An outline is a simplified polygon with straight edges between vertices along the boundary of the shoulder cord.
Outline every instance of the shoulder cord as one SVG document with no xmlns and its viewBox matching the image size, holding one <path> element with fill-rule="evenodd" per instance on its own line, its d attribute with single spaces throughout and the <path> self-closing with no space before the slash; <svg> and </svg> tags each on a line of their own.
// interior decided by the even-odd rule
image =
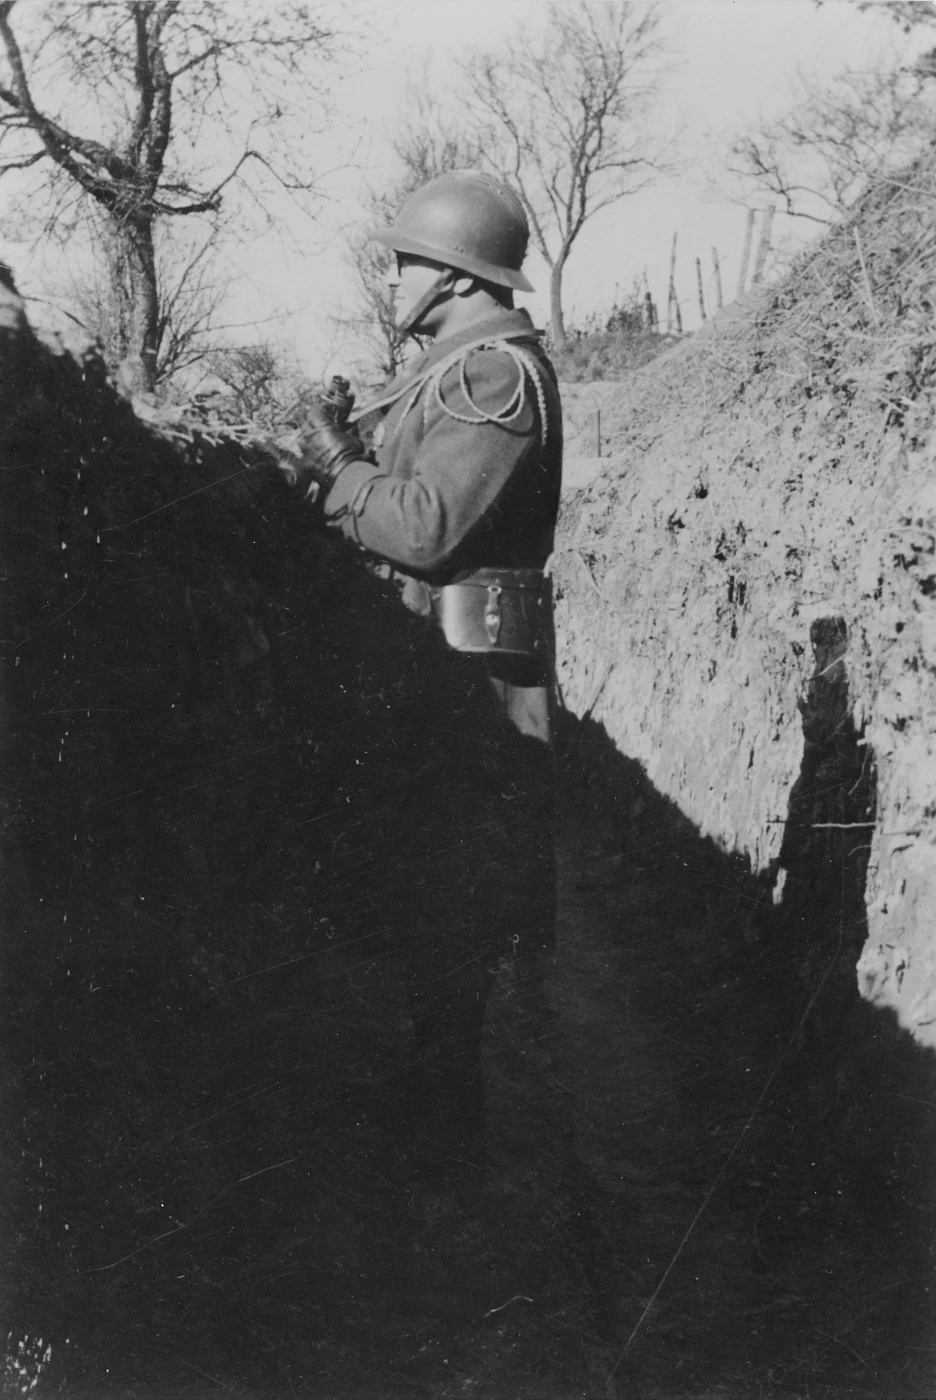
<svg viewBox="0 0 936 1400">
<path fill-rule="evenodd" d="M 421 371 L 417 376 L 403 377 L 403 383 L 395 383 L 375 398 L 357 406 L 348 419 L 349 424 L 356 423 L 377 409 L 388 410 L 408 392 L 422 386 L 439 368 L 438 364 L 430 369 Z M 504 332 L 493 341 L 488 337 L 483 337 L 450 353 L 443 362 L 447 368 L 458 363 L 463 355 L 481 346 L 500 345 L 507 341 L 520 338 L 529 339 L 532 332 L 526 327 L 522 327 L 513 332 Z"/>
<path fill-rule="evenodd" d="M 428 390 L 423 406 L 423 426 L 427 425 L 430 408 L 434 405 L 455 421 L 473 424 L 492 423 L 504 426 L 516 420 L 522 411 L 525 403 L 524 384 L 528 376 L 534 387 L 539 413 L 541 441 L 545 445 L 547 434 L 547 412 L 541 381 L 532 356 L 521 348 L 503 340 L 497 340 L 469 347 L 437 365 L 427 377 L 419 382 L 407 402 L 399 420 L 401 424 L 418 400 L 424 387 Z M 519 374 L 517 387 L 503 406 L 494 412 L 488 413 L 473 399 L 467 380 L 467 368 L 469 357 L 479 349 L 493 349 L 505 353 L 512 359 Z M 467 405 L 474 415 L 459 413 L 445 402 L 442 392 L 442 381 L 449 370 L 457 367 L 459 371 L 459 383 Z"/>
<path fill-rule="evenodd" d="M 527 375 L 533 384 L 539 412 L 541 442 L 545 446 L 547 436 L 547 410 L 541 382 L 533 357 L 527 352 L 501 339 L 465 347 L 443 361 L 418 381 L 401 414 L 400 425 L 416 403 L 427 384 L 430 389 L 423 406 L 423 424 L 427 422 L 430 405 L 434 401 L 446 415 L 457 421 L 478 424 L 488 422 L 504 425 L 515 420 L 521 412 L 524 404 L 524 380 Z M 467 361 L 472 353 L 482 348 L 500 350 L 510 356 L 520 373 L 517 387 L 502 408 L 492 413 L 485 412 L 472 398 L 466 376 Z M 459 369 L 459 382 L 467 404 L 476 413 L 474 417 L 458 413 L 446 404 L 441 393 L 442 379 L 456 365 Z M 363 547 L 357 528 L 357 520 L 377 480 L 388 478 L 382 473 L 364 482 L 350 503 L 335 515 L 335 521 L 347 515 L 352 516 L 357 543 Z"/>
</svg>

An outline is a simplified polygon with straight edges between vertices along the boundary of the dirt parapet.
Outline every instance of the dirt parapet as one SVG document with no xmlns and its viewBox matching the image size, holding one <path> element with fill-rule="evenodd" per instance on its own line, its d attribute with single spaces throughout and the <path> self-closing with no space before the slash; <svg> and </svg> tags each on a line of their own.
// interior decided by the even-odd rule
<svg viewBox="0 0 936 1400">
<path fill-rule="evenodd" d="M 393 922 L 380 860 L 400 828 L 400 761 L 388 750 L 386 678 L 401 685 L 412 629 L 397 597 L 315 526 L 266 469 L 233 442 L 120 397 L 92 346 L 45 341 L 31 332 L 16 295 L 0 288 L 0 539 L 3 654 L 0 815 L 3 1028 L 0 1037 L 5 1264 L 1 1304 L 10 1341 L 42 1335 L 76 1372 L 103 1376 L 105 1338 L 117 1335 L 128 1374 L 143 1374 L 160 1348 L 176 1367 L 218 1331 L 228 1352 L 233 1286 L 247 1308 L 273 1231 L 259 1197 L 246 1207 L 232 1195 L 269 1182 L 262 1169 L 286 1161 L 284 1197 L 310 1174 L 328 1191 L 332 1125 L 321 1105 L 340 1096 L 347 1064 L 381 1056 L 394 1028 L 362 1031 L 344 1005 L 343 965 L 377 956 Z M 178 1302 L 160 1281 L 173 1248 L 200 1263 L 177 1265 L 173 1277 L 225 1279 Z M 222 1259 L 214 1247 L 218 1236 L 243 1242 Z M 160 1252 L 137 1246 L 158 1236 Z"/>
<path fill-rule="evenodd" d="M 790 797 L 804 760 L 802 709 L 811 677 L 822 665 L 813 625 L 840 626 L 848 647 L 830 663 L 846 672 L 849 720 L 878 772 L 876 812 L 854 812 L 843 792 L 840 812 L 823 812 L 822 831 L 844 831 L 859 861 L 871 843 L 867 882 L 868 938 L 858 969 L 862 995 L 893 1010 L 923 1044 L 936 1045 L 936 806 L 932 797 L 936 772 L 936 516 L 934 416 L 936 405 L 936 174 L 930 161 L 871 191 L 855 214 L 802 260 L 782 284 L 717 317 L 706 329 L 622 383 L 612 404 L 603 385 L 602 430 L 609 459 L 598 478 L 568 499 L 562 520 L 555 568 L 560 681 L 568 708 L 600 720 L 621 751 L 640 762 L 655 787 L 728 852 L 742 853 L 782 900 L 785 875 L 781 858 Z"/>
</svg>

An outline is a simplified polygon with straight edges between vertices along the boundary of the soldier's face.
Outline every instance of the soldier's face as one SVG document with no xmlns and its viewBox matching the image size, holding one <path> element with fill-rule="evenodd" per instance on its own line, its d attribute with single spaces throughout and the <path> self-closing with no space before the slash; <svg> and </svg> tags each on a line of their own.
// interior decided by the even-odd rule
<svg viewBox="0 0 936 1400">
<path fill-rule="evenodd" d="M 441 265 L 414 255 L 398 253 L 391 264 L 386 281 L 393 293 L 395 322 L 400 326 L 411 310 L 434 285 L 442 270 Z"/>
</svg>

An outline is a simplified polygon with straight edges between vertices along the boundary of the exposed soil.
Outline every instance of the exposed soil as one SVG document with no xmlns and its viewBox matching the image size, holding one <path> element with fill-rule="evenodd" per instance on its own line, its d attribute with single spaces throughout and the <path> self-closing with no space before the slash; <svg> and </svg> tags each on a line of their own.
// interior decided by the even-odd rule
<svg viewBox="0 0 936 1400">
<path fill-rule="evenodd" d="M 782 282 L 758 291 L 617 384 L 576 385 L 567 395 L 571 456 L 591 457 L 590 472 L 577 463 L 582 490 L 563 513 L 554 571 L 560 675 L 570 708 L 579 714 L 593 705 L 620 750 L 643 763 L 655 786 L 724 848 L 744 854 L 756 870 L 779 875 L 787 797 L 801 764 L 802 740 L 797 701 L 809 677 L 811 625 L 840 618 L 847 636 L 851 715 L 877 766 L 877 802 L 867 874 L 868 936 L 860 960 L 861 990 L 876 1006 L 891 1008 L 922 1045 L 936 1046 L 936 856 L 932 796 L 936 778 L 936 489 L 936 311 L 934 307 L 936 166 L 929 153 L 916 167 L 872 187 L 844 221 L 802 255 Z"/>
</svg>

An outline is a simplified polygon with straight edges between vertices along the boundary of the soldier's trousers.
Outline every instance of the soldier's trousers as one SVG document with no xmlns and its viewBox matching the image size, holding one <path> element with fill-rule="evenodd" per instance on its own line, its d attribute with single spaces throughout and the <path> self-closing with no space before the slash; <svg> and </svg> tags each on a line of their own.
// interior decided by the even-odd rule
<svg viewBox="0 0 936 1400">
<path fill-rule="evenodd" d="M 394 720 L 397 742 L 410 745 L 411 761 L 407 769 L 399 812 L 410 852 L 408 888 L 396 897 L 409 916 L 398 942 L 412 1024 L 408 1073 L 425 1115 L 444 1127 L 446 1121 L 468 1135 L 480 1132 L 483 1111 L 480 1042 L 485 1003 L 502 961 L 530 969 L 551 952 L 555 939 L 554 758 L 549 746 L 520 734 L 499 712 L 483 658 L 451 652 L 434 634 L 415 650 Z"/>
</svg>

